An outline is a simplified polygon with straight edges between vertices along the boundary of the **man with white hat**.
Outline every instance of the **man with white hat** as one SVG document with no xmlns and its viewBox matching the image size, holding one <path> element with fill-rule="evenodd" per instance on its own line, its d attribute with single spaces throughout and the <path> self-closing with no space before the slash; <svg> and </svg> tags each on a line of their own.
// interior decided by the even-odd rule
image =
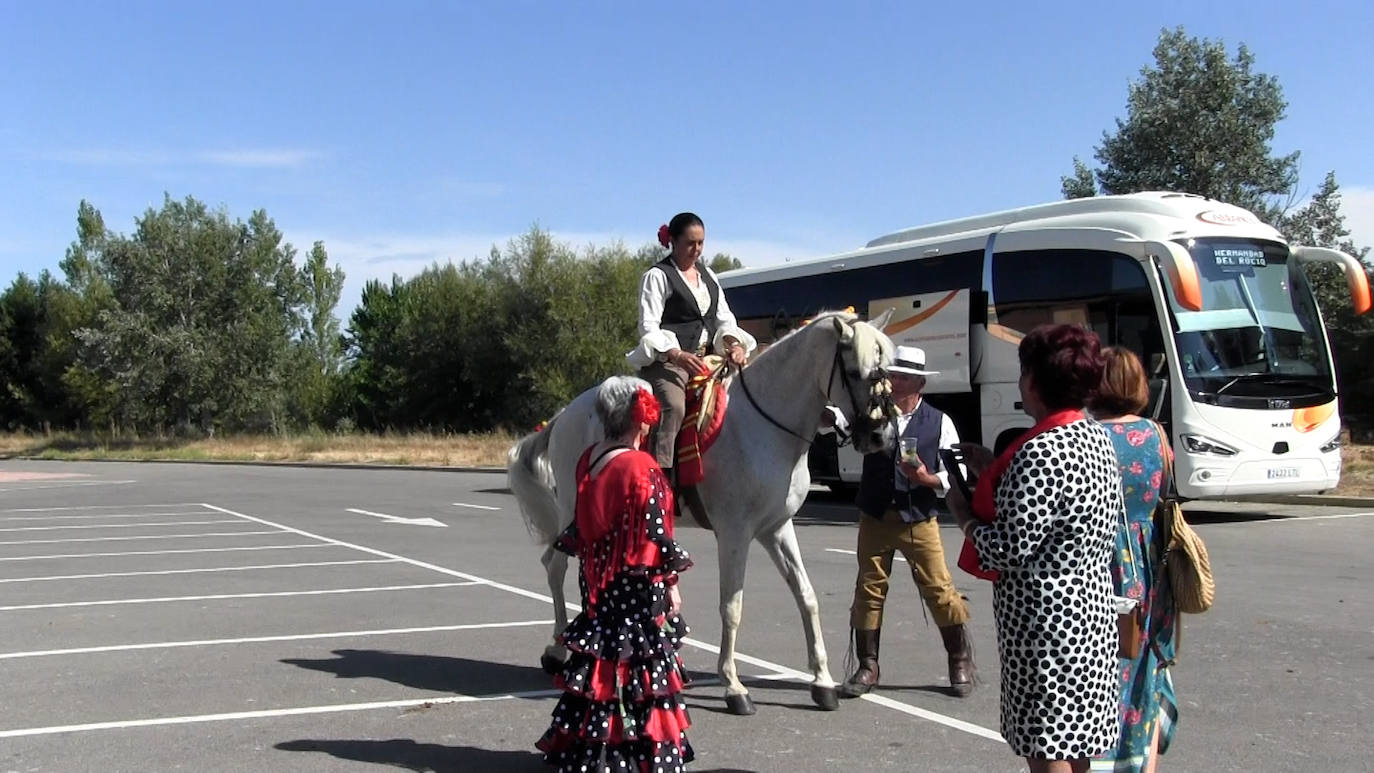
<svg viewBox="0 0 1374 773">
<path fill-rule="evenodd" d="M 972 693 L 974 664 L 965 625 L 970 617 L 967 602 L 956 589 L 946 561 L 936 518 L 936 501 L 948 491 L 948 473 L 941 469 L 938 451 L 960 442 L 951 419 L 921 398 L 928 377 L 939 372 L 926 369 L 926 353 L 919 347 L 898 346 L 889 373 L 894 401 L 900 411 L 898 448 L 865 456 L 857 504 L 861 511 L 857 543 L 858 572 L 850 620 L 858 668 L 841 687 L 841 694 L 854 698 L 877 687 L 879 674 L 878 660 L 881 625 L 895 551 L 900 550 L 907 561 L 922 597 L 941 632 L 948 655 L 948 668 L 952 691 L 961 698 Z"/>
</svg>

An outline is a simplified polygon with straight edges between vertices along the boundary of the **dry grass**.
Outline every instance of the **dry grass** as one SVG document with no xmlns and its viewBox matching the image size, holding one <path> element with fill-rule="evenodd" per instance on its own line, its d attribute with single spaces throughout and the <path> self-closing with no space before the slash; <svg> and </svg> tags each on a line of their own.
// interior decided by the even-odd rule
<svg viewBox="0 0 1374 773">
<path fill-rule="evenodd" d="M 508 434 L 444 435 L 417 433 L 380 435 L 312 433 L 289 436 L 243 436 L 193 440 L 169 438 L 122 438 L 76 433 L 55 433 L 48 435 L 0 434 L 0 458 L 20 457 L 59 460 L 149 460 L 356 463 L 408 466 L 504 467 L 506 453 L 516 438 Z M 1332 494 L 1374 497 L 1374 444 L 1347 444 L 1343 448 L 1344 467 L 1341 484 Z"/>
<path fill-rule="evenodd" d="M 1374 445 L 1369 444 L 1359 445 L 1346 444 L 1343 448 L 1343 467 L 1341 483 L 1335 493 L 1348 496 L 1374 497 Z"/>
<path fill-rule="evenodd" d="M 417 433 L 372 435 L 359 433 L 349 434 L 310 433 L 286 436 L 237 436 L 207 439 L 116 437 L 74 433 L 55 433 L 48 435 L 0 434 L 0 456 L 61 460 L 155 460 L 353 463 L 413 466 L 504 467 L 506 452 L 516 439 L 507 433 L 446 435 Z"/>
</svg>

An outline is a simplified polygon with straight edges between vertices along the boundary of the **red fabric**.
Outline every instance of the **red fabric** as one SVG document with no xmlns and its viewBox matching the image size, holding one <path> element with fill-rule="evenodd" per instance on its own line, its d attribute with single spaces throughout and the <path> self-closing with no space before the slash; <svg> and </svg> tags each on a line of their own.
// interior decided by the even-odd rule
<svg viewBox="0 0 1374 773">
<path fill-rule="evenodd" d="M 685 390 L 686 412 L 677 440 L 676 466 L 678 485 L 697 485 L 704 479 L 703 456 L 718 436 L 723 423 L 726 407 L 726 394 L 722 381 L 712 380 L 709 372 L 695 376 L 689 381 Z M 699 432 L 697 428 L 704 390 L 709 388 L 715 390 L 715 409 L 709 424 Z"/>
<path fill-rule="evenodd" d="M 663 498 L 662 507 L 668 534 L 672 533 L 673 502 L 670 488 L 654 457 L 640 450 L 627 450 L 609 460 L 593 479 L 589 475 L 591 447 L 579 459 L 576 475 L 578 482 L 575 517 L 579 538 L 586 546 L 609 540 L 606 550 L 583 550 L 581 565 L 588 586 L 589 602 L 595 603 L 601 589 L 611 582 L 618 571 L 627 566 L 652 566 L 658 557 L 658 548 L 649 538 L 647 529 L 643 523 L 649 498 L 657 493 Z"/>
<path fill-rule="evenodd" d="M 1043 419 L 1009 445 L 978 480 L 970 505 L 973 518 L 985 523 L 991 523 L 996 517 L 995 492 L 1000 479 L 1010 466 L 1012 459 L 1024 444 L 1032 438 L 1049 430 L 1083 419 L 1085 414 L 1080 410 L 1074 409 L 1053 413 Z M 978 558 L 976 547 L 970 538 L 966 537 L 958 560 L 959 568 L 978 578 L 994 581 L 1000 576 L 997 571 L 983 569 Z"/>
</svg>

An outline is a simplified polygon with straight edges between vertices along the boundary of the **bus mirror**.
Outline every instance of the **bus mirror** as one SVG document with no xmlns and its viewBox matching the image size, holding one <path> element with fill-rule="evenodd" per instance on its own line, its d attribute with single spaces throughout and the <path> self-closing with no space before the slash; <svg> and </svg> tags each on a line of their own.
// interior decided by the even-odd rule
<svg viewBox="0 0 1374 773">
<path fill-rule="evenodd" d="M 1148 251 L 1162 260 L 1174 292 L 1175 298 L 1179 306 L 1190 311 L 1202 311 L 1202 298 L 1197 267 L 1192 257 L 1185 248 L 1175 242 L 1146 241 L 1145 246 Z"/>
<path fill-rule="evenodd" d="M 1302 263 L 1334 263 L 1340 265 L 1344 271 L 1355 312 L 1362 315 L 1371 309 L 1371 292 L 1368 275 L 1363 265 L 1353 257 L 1338 250 L 1320 247 L 1296 246 L 1291 248 L 1292 254 Z"/>
</svg>

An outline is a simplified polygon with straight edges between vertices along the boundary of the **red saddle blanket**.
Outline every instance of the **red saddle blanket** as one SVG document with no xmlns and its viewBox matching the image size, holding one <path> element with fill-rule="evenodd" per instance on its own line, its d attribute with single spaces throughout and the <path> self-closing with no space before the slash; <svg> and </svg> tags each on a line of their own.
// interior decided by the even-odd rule
<svg viewBox="0 0 1374 773">
<path fill-rule="evenodd" d="M 685 417 L 677 439 L 676 472 L 678 485 L 696 485 L 704 479 L 703 456 L 716 439 L 723 423 L 727 401 L 724 385 L 717 376 L 722 370 L 713 368 L 692 378 L 685 388 Z"/>
</svg>

